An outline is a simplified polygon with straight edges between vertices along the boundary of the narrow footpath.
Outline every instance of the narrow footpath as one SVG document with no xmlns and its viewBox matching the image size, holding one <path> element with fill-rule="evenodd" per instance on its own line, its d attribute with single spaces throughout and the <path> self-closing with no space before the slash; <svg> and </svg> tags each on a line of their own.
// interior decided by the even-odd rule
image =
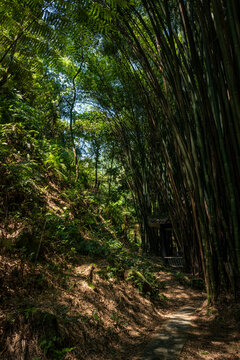
<svg viewBox="0 0 240 360">
<path fill-rule="evenodd" d="M 161 292 L 164 300 L 163 301 L 161 314 L 163 322 L 151 332 L 148 336 L 143 339 L 142 345 L 132 349 L 131 354 L 126 355 L 126 359 L 130 360 L 173 360 L 179 357 L 184 346 L 192 329 L 194 320 L 195 322 L 198 316 L 197 311 L 202 305 L 206 299 L 206 294 L 198 289 L 194 289 L 185 285 L 183 279 L 178 279 L 177 272 L 161 272 L 159 275 L 159 280 L 163 281 L 165 285 Z"/>
<path fill-rule="evenodd" d="M 239 320 L 240 308 L 239 302 L 236 303 L 230 300 L 221 305 L 219 304 L 214 307 L 208 307 L 207 301 L 205 293 L 185 285 L 177 280 L 176 273 L 160 273 L 166 284 L 163 294 L 166 298 L 162 315 L 165 319 L 149 336 L 144 339 L 142 345 L 135 349 L 135 354 L 133 351 L 124 359 L 133 360 L 240 360 L 240 324 Z"/>
<path fill-rule="evenodd" d="M 194 313 L 197 309 L 193 307 L 184 307 L 179 311 L 174 314 L 163 328 L 161 332 L 155 335 L 153 339 L 146 347 L 142 355 L 139 359 L 144 360 L 170 360 L 177 359 L 181 352 L 185 343 L 192 326 L 191 320 L 193 319 Z"/>
</svg>

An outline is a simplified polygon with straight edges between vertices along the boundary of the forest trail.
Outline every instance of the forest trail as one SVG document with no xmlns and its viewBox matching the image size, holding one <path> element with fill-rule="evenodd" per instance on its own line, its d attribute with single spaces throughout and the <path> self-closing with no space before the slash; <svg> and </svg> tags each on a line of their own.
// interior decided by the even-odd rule
<svg viewBox="0 0 240 360">
<path fill-rule="evenodd" d="M 166 325 L 163 327 L 161 332 L 155 335 L 153 340 L 147 345 L 141 358 L 143 360 L 171 360 L 175 359 L 179 356 L 186 341 L 189 333 L 191 332 L 192 322 L 196 308 L 192 307 L 185 307 L 180 310 L 171 316 Z"/>
<path fill-rule="evenodd" d="M 43 360 L 55 359 L 52 354 L 60 354 L 59 358 L 69 360 L 149 360 L 148 356 L 143 358 L 144 351 L 156 336 L 170 334 L 166 346 L 172 346 L 171 341 L 176 339 L 171 335 L 174 331 L 171 326 L 176 326 L 180 316 L 192 324 L 189 338 L 180 356 L 181 360 L 198 360 L 202 359 L 235 360 L 239 359 L 238 353 L 240 346 L 237 329 L 233 322 L 231 313 L 219 315 L 218 309 L 207 308 L 205 293 L 186 284 L 187 278 L 184 274 L 162 267 L 158 259 L 151 259 L 151 263 L 155 268 L 155 274 L 161 287 L 158 298 L 151 299 L 141 294 L 134 284 L 110 273 L 116 271 L 102 259 L 94 259 L 88 256 L 80 256 L 75 264 L 61 264 L 53 261 L 46 264 L 39 264 L 34 268 L 28 264 L 22 265 L 18 258 L 1 256 L 0 267 L 1 278 L 0 319 L 0 360 L 16 360 L 37 358 Z M 185 342 L 186 338 L 179 335 L 178 340 Z M 223 323 L 220 317 L 226 316 Z M 190 312 L 198 307 L 196 312 Z"/>
<path fill-rule="evenodd" d="M 209 307 L 205 293 L 187 286 L 181 273 L 175 272 L 165 272 L 160 274 L 166 285 L 163 293 L 166 297 L 167 301 L 161 311 L 161 316 L 162 320 L 156 328 L 144 337 L 144 341 L 133 349 L 130 355 L 129 348 L 121 360 L 137 360 L 240 360 L 240 336 L 239 321 L 235 314 L 240 314 L 238 304 L 230 302 L 227 304 Z"/>
<path fill-rule="evenodd" d="M 182 273 L 175 271 L 169 272 L 161 273 L 161 278 L 163 278 L 166 285 L 162 294 L 167 297 L 166 303 L 162 311 L 162 317 L 165 319 L 161 325 L 156 327 L 146 340 L 140 351 L 128 359 L 133 360 L 170 360 L 177 359 L 181 352 L 191 330 L 193 325 L 193 321 L 196 321 L 198 310 L 206 300 L 205 294 L 196 289 L 186 286 L 186 278 Z"/>
<path fill-rule="evenodd" d="M 166 284 L 165 294 L 168 298 L 168 304 L 164 312 L 165 321 L 152 333 L 148 340 L 138 353 L 127 358 L 130 360 L 211 360 L 240 360 L 240 353 L 239 320 L 236 314 L 240 314 L 238 305 L 231 302 L 210 307 L 208 305 L 206 295 L 183 284 L 179 284 L 179 278 L 176 282 L 176 274 L 172 273 L 164 273 Z"/>
<path fill-rule="evenodd" d="M 72 349 L 67 355 L 66 359 L 77 360 L 83 359 L 90 360 L 124 360 L 134 358 L 135 354 L 140 354 L 153 335 L 159 332 L 173 314 L 185 305 L 194 306 L 205 298 L 202 293 L 179 283 L 184 280 L 179 274 L 169 271 L 161 265 L 159 259 L 144 260 L 141 266 L 150 267 L 158 281 L 159 287 L 159 295 L 151 299 L 140 292 L 134 283 L 128 280 L 122 275 L 116 273 L 116 267 L 110 265 L 103 259 L 98 259 L 80 255 L 73 265 L 61 263 L 61 259 L 50 258 L 46 264 L 39 264 L 34 267 L 30 264 L 24 264 L 16 257 L 1 256 L 0 267 L 1 279 L 0 283 L 2 296 L 0 303 L 0 343 L 5 345 L 0 348 L 1 359 L 5 360 L 10 359 L 20 360 L 23 353 L 29 354 L 25 358 L 31 358 L 49 359 L 49 355 L 44 357 L 43 352 L 55 351 L 61 349 Z M 57 337 L 62 341 L 56 341 Z"/>
</svg>

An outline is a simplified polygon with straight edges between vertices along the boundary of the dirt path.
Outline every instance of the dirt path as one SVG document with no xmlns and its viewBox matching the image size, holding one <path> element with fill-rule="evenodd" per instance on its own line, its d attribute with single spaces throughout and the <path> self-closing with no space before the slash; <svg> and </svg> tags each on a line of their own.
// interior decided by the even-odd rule
<svg viewBox="0 0 240 360">
<path fill-rule="evenodd" d="M 176 273 L 172 272 L 161 272 L 159 275 L 159 279 L 165 283 L 165 286 L 161 293 L 166 298 L 161 309 L 161 317 L 162 321 L 147 335 L 145 337 L 143 342 L 137 346 L 127 351 L 121 359 L 124 360 L 139 360 L 165 359 L 170 359 L 167 349 L 163 350 L 164 346 L 169 349 L 173 343 L 177 342 L 181 339 L 181 349 L 186 340 L 186 334 L 183 336 L 179 335 L 176 340 L 174 333 L 174 329 L 170 329 L 171 325 L 171 321 L 175 321 L 181 311 L 186 308 L 191 309 L 191 313 L 186 314 L 186 322 L 187 318 L 193 322 L 196 318 L 196 314 L 192 311 L 200 306 L 206 298 L 205 294 L 198 290 L 195 290 L 180 283 L 176 278 Z M 159 345 L 162 349 L 159 355 L 161 357 L 157 357 L 157 352 L 155 357 L 152 356 L 154 348 L 159 348 Z M 175 356 L 179 351 L 176 350 Z M 181 315 L 182 320 L 185 317 Z M 166 357 L 163 356 L 164 352 Z"/>
<path fill-rule="evenodd" d="M 51 346 L 51 355 L 56 350 L 72 349 L 66 356 L 66 360 L 140 360 L 145 348 L 154 338 L 158 334 L 164 335 L 163 330 L 171 319 L 176 321 L 176 314 L 183 308 L 197 308 L 206 298 L 206 294 L 185 285 L 180 274 L 171 272 L 156 264 L 156 275 L 161 286 L 160 295 L 156 301 L 140 294 L 135 285 L 123 279 L 106 277 L 101 275 L 107 264 L 104 260 L 97 261 L 83 255 L 75 266 L 60 268 L 57 263 L 48 263 L 33 267 L 26 265 L 23 268 L 19 259 L 0 256 L 0 360 L 22 360 L 23 352 L 27 360 L 38 358 L 42 360 L 48 360 L 54 357 L 44 355 L 46 340 L 48 347 Z M 209 309 L 205 303 L 198 311 L 192 314 L 188 314 L 193 325 L 189 338 L 180 356 L 179 360 L 213 360 L 240 360 L 239 353 L 240 346 L 236 315 L 240 316 L 240 308 L 228 306 L 232 310 L 230 314 L 221 308 Z"/>
<path fill-rule="evenodd" d="M 240 303 L 237 304 L 231 301 L 229 303 L 225 302 L 225 304 L 210 308 L 207 306 L 207 302 L 205 301 L 202 307 L 199 309 L 193 322 L 193 326 L 189 335 L 188 339 L 178 360 L 240 360 Z"/>
<path fill-rule="evenodd" d="M 180 354 L 185 343 L 189 333 L 191 332 L 192 322 L 196 308 L 190 307 L 184 307 L 179 311 L 172 315 L 165 326 L 162 329 L 160 333 L 156 334 L 154 338 L 146 347 L 141 357 L 140 356 L 141 360 L 171 360 L 176 359 Z"/>
<path fill-rule="evenodd" d="M 122 359 L 129 360 L 177 359 L 180 360 L 240 360 L 240 304 L 230 302 L 223 305 L 225 306 L 208 307 L 206 298 L 206 294 L 183 285 L 176 281 L 176 276 L 171 273 L 160 273 L 166 284 L 163 294 L 168 298 L 162 309 L 162 318 L 165 320 L 158 326 L 145 338 L 143 343 L 131 351 L 126 352 Z M 187 332 L 187 337 L 174 334 L 174 327 L 170 332 L 168 326 L 169 322 L 176 320 L 179 316 L 179 311 L 184 308 L 197 309 L 187 316 L 187 322 L 189 319 L 191 326 Z M 176 342 L 180 342 L 180 352 L 176 346 L 176 351 L 168 351 Z M 160 346 L 160 352 L 154 355 L 153 349 L 158 349 Z"/>
</svg>

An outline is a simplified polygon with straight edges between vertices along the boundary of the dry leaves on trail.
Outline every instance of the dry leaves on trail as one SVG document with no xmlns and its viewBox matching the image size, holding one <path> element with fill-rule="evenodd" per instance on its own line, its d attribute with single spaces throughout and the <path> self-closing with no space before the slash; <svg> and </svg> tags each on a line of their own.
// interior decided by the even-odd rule
<svg viewBox="0 0 240 360">
<path fill-rule="evenodd" d="M 44 344 L 45 336 L 51 337 L 47 330 L 50 326 L 53 336 L 51 346 L 62 349 L 73 349 L 64 355 L 66 360 L 137 360 L 146 345 L 156 333 L 160 331 L 168 319 L 183 306 L 198 306 L 207 298 L 205 294 L 180 283 L 176 279 L 176 273 L 161 270 L 156 268 L 156 275 L 163 285 L 160 291 L 161 296 L 158 301 L 153 301 L 141 295 L 136 287 L 127 281 L 114 278 L 103 278 L 98 271 L 107 266 L 105 260 L 96 260 L 85 256 L 79 257 L 77 265 L 63 267 L 57 271 L 41 264 L 34 268 L 27 265 L 23 266 L 17 258 L 2 257 L 0 265 L 0 284 L 1 289 L 0 310 L 0 352 L 2 360 L 21 360 L 23 355 L 28 360 L 38 357 L 42 360 L 50 358 L 43 354 L 50 342 Z M 179 360 L 211 359 L 224 360 L 238 360 L 239 341 L 236 322 L 227 321 L 215 316 L 213 309 L 209 310 L 205 304 L 193 317 L 193 330 Z M 235 310 L 233 307 L 230 319 L 234 316 Z"/>
<path fill-rule="evenodd" d="M 179 360 L 236 360 L 240 359 L 240 325 L 238 317 L 240 313 L 240 304 L 230 302 L 227 306 L 220 305 L 215 307 L 207 307 L 207 301 L 205 301 L 203 305 L 199 310 L 193 324 L 193 328 L 186 344 L 185 345 Z"/>
</svg>

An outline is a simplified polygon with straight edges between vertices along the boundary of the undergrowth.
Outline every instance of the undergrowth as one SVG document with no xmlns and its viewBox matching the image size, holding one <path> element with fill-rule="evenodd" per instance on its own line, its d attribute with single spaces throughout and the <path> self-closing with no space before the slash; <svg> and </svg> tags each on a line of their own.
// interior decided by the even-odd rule
<svg viewBox="0 0 240 360">
<path fill-rule="evenodd" d="M 1 206 L 0 208 L 1 254 L 10 258 L 2 272 L 9 274 L 4 277 L 0 274 L 0 287 L 4 296 L 0 296 L 0 305 L 7 310 L 1 329 L 1 343 L 6 344 L 9 340 L 12 344 L 12 351 L 16 359 L 23 354 L 27 358 L 36 359 L 62 360 L 74 353 L 76 340 L 69 332 L 72 327 L 77 326 L 81 328 L 82 334 L 88 334 L 91 328 L 94 333 L 100 330 L 106 340 L 117 336 L 117 332 L 127 327 L 127 320 L 116 310 L 112 311 L 110 318 L 111 326 L 103 326 L 102 316 L 96 307 L 90 314 L 86 313 L 71 314 L 68 306 L 57 303 L 53 306 L 39 304 L 37 298 L 44 294 L 48 297 L 60 291 L 72 295 L 77 285 L 77 280 L 72 281 L 74 268 L 84 256 L 87 262 L 100 260 L 105 263 L 95 271 L 93 266 L 91 275 L 85 283 L 94 294 L 100 290 L 92 277 L 97 275 L 101 279 L 111 288 L 112 281 L 126 286 L 133 286 L 142 297 L 153 302 L 162 300 L 161 291 L 164 285 L 157 280 L 153 272 L 163 270 L 163 264 L 156 265 L 150 260 L 139 255 L 139 240 L 131 223 L 137 220 L 128 220 L 129 224 L 128 235 L 124 229 L 126 217 L 122 211 L 125 202 L 114 193 L 105 206 L 102 206 L 104 196 L 108 197 L 108 191 L 97 192 L 92 188 L 89 179 L 82 180 L 86 171 L 84 163 L 79 170 L 79 183 L 74 182 L 74 168 L 70 151 L 64 150 L 56 142 L 39 138 L 37 131 L 27 131 L 22 124 L 2 124 L 0 131 L 0 149 L 2 156 L 0 162 L 2 185 L 0 197 Z M 13 338 L 16 331 L 21 338 L 29 337 L 28 345 Z M 0 345 L 0 352 L 8 359 L 5 346 Z M 14 298 L 14 308 L 5 305 Z M 85 337 L 82 341 L 88 343 Z"/>
</svg>

